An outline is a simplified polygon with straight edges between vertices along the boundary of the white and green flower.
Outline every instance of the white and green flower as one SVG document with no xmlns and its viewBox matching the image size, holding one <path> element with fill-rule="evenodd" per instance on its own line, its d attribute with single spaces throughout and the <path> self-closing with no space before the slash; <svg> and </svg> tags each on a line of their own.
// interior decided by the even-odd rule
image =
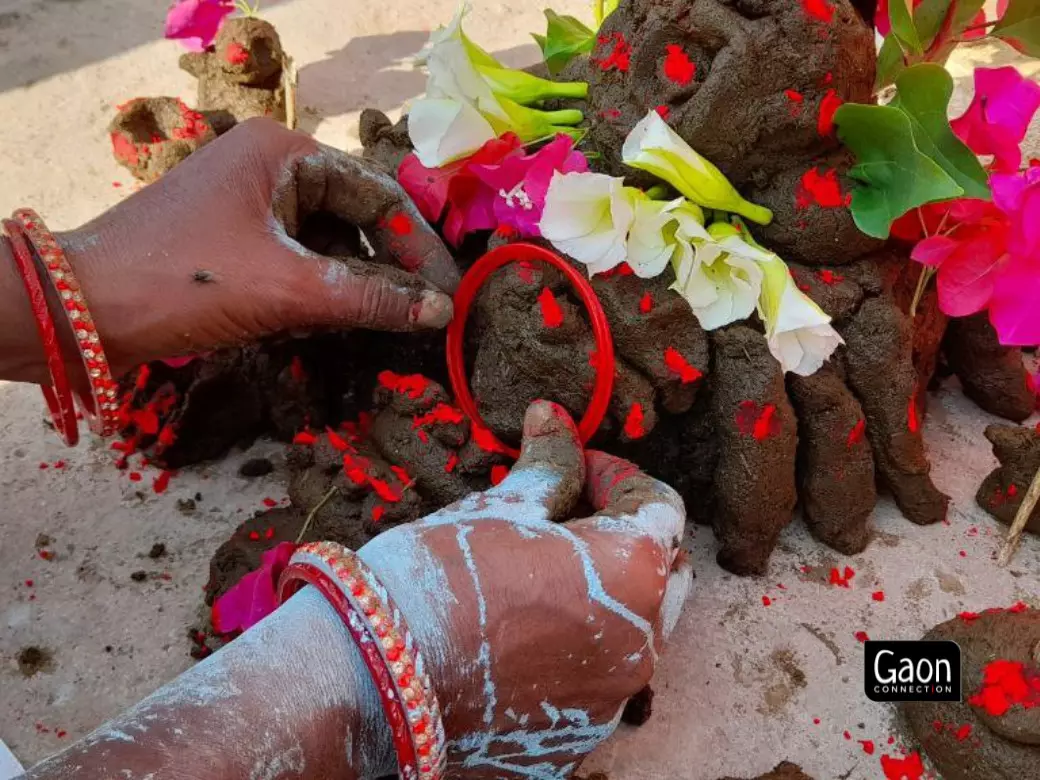
<svg viewBox="0 0 1040 780">
<path fill-rule="evenodd" d="M 713 164 L 690 147 L 664 120 L 654 109 L 632 129 L 623 146 L 622 158 L 626 165 L 648 172 L 669 183 L 682 194 L 700 206 L 740 214 L 760 224 L 768 224 L 773 218 L 771 210 L 746 201 L 720 171 Z"/>
<path fill-rule="evenodd" d="M 638 190 L 624 187 L 623 179 L 595 173 L 580 173 L 562 174 L 558 172 L 553 175 L 546 197 L 544 213 L 539 225 L 542 236 L 549 241 L 559 250 L 587 266 L 591 275 L 608 271 L 628 259 L 627 242 L 635 213 L 635 204 L 641 195 Z"/>
</svg>

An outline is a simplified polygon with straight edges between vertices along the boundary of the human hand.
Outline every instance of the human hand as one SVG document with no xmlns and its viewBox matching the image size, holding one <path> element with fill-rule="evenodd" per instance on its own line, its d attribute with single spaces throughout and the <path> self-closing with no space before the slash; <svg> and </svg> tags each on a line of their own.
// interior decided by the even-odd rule
<svg viewBox="0 0 1040 780">
<path fill-rule="evenodd" d="M 459 279 L 452 257 L 395 181 L 368 161 L 352 157 L 267 119 L 247 120 L 187 159 L 171 172 L 80 229 L 59 236 L 80 281 L 116 375 L 144 361 L 239 344 L 272 334 L 310 329 L 360 327 L 400 331 L 444 326 L 453 315 L 449 296 Z M 354 260 L 334 260 L 307 250 L 296 239 L 307 216 L 324 211 L 361 229 L 379 254 L 392 255 L 405 270 Z"/>
<path fill-rule="evenodd" d="M 582 759 L 615 730 L 625 701 L 649 682 L 663 640 L 674 626 L 691 582 L 691 572 L 679 547 L 685 519 L 683 502 L 673 489 L 645 475 L 628 462 L 601 452 L 583 452 L 573 423 L 561 406 L 537 401 L 526 413 L 521 457 L 506 480 L 488 491 L 474 494 L 418 522 L 386 531 L 358 552 L 385 585 L 406 618 L 425 659 L 440 702 L 449 741 L 449 773 L 454 777 L 496 779 L 569 776 Z M 583 493 L 596 514 L 564 523 Z"/>
</svg>

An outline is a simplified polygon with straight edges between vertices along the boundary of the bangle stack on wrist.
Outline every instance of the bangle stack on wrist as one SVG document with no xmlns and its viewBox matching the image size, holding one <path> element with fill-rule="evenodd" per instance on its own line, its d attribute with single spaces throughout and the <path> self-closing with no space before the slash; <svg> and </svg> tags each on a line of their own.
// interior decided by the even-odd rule
<svg viewBox="0 0 1040 780">
<path fill-rule="evenodd" d="M 20 209 L 2 223 L 3 233 L 8 238 L 17 267 L 28 294 L 46 357 L 52 385 L 42 389 L 56 429 L 67 445 L 74 446 L 79 439 L 72 394 L 52 312 L 41 282 L 41 271 L 47 280 L 71 329 L 90 389 L 89 396 L 80 396 L 81 405 L 93 431 L 103 436 L 111 435 L 117 430 L 118 386 L 112 375 L 106 356 L 75 274 L 63 251 L 40 217 L 32 210 Z"/>
<path fill-rule="evenodd" d="M 401 614 L 385 589 L 368 567 L 349 549 L 330 541 L 302 545 L 293 556 L 279 583 L 279 598 L 282 603 L 306 584 L 314 585 L 337 611 L 357 645 L 376 686 L 392 733 L 400 777 L 404 780 L 441 780 L 446 760 L 446 740 L 439 705 L 420 652 Z"/>
</svg>

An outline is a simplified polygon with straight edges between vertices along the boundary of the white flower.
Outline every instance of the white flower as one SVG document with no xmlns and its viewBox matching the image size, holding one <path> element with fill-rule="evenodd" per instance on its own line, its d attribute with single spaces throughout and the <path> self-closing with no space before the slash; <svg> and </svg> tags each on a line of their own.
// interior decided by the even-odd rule
<svg viewBox="0 0 1040 780">
<path fill-rule="evenodd" d="M 760 263 L 764 276 L 758 311 L 766 326 L 766 335 L 770 350 L 785 371 L 807 376 L 816 372 L 843 341 L 831 325 L 831 318 L 798 289 L 787 267 L 777 255 L 768 253 L 771 257 Z"/>
<path fill-rule="evenodd" d="M 436 168 L 471 154 L 497 135 L 491 125 L 477 109 L 465 102 L 447 98 L 421 98 L 413 103 L 409 111 L 409 136 L 421 163 L 428 168 Z"/>
<path fill-rule="evenodd" d="M 555 172 L 546 195 L 544 212 L 539 227 L 542 235 L 563 253 L 588 266 L 590 275 L 606 272 L 627 259 L 626 241 L 634 216 L 634 203 L 637 191 L 623 187 L 623 179 L 595 173 L 577 173 L 563 174 Z"/>
<path fill-rule="evenodd" d="M 735 237 L 716 238 L 709 229 L 707 238 L 695 239 L 689 242 L 690 251 L 681 251 L 673 264 L 676 274 L 676 282 L 670 287 L 685 297 L 704 330 L 713 330 L 749 316 L 755 309 L 762 283 L 763 273 L 756 261 L 757 250 Z"/>
<path fill-rule="evenodd" d="M 636 275 L 642 278 L 650 278 L 658 276 L 665 268 L 677 250 L 676 239 L 678 220 L 674 212 L 686 200 L 682 198 L 670 202 L 658 201 L 643 197 L 636 197 L 634 204 L 634 213 L 627 244 L 628 263 Z"/>
<path fill-rule="evenodd" d="M 625 164 L 650 173 L 669 183 L 690 200 L 702 206 L 737 213 L 763 225 L 772 221 L 772 211 L 744 200 L 721 172 L 713 164 L 690 147 L 665 121 L 654 109 L 632 129 L 623 146 L 622 157 Z"/>
<path fill-rule="evenodd" d="M 434 51 L 443 44 L 461 38 L 462 34 L 461 24 L 464 18 L 471 9 L 471 5 L 465 0 L 461 0 L 458 4 L 454 16 L 448 25 L 440 27 L 432 31 L 425 45 L 414 57 L 414 66 L 420 66 L 426 64 Z"/>
</svg>

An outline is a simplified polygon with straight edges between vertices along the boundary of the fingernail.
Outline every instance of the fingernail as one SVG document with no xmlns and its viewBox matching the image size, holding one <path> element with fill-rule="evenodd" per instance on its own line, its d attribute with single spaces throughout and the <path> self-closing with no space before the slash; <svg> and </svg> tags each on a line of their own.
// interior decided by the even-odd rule
<svg viewBox="0 0 1040 780">
<path fill-rule="evenodd" d="M 546 400 L 538 400 L 531 404 L 525 416 L 524 427 L 525 436 L 542 436 L 555 434 L 569 427 L 573 427 L 573 423 L 565 409 L 557 404 Z"/>
<path fill-rule="evenodd" d="M 451 298 L 443 293 L 432 291 L 426 291 L 422 295 L 420 300 L 412 311 L 414 317 L 413 322 L 423 327 L 439 329 L 444 327 L 451 321 L 453 314 L 453 306 Z"/>
</svg>

